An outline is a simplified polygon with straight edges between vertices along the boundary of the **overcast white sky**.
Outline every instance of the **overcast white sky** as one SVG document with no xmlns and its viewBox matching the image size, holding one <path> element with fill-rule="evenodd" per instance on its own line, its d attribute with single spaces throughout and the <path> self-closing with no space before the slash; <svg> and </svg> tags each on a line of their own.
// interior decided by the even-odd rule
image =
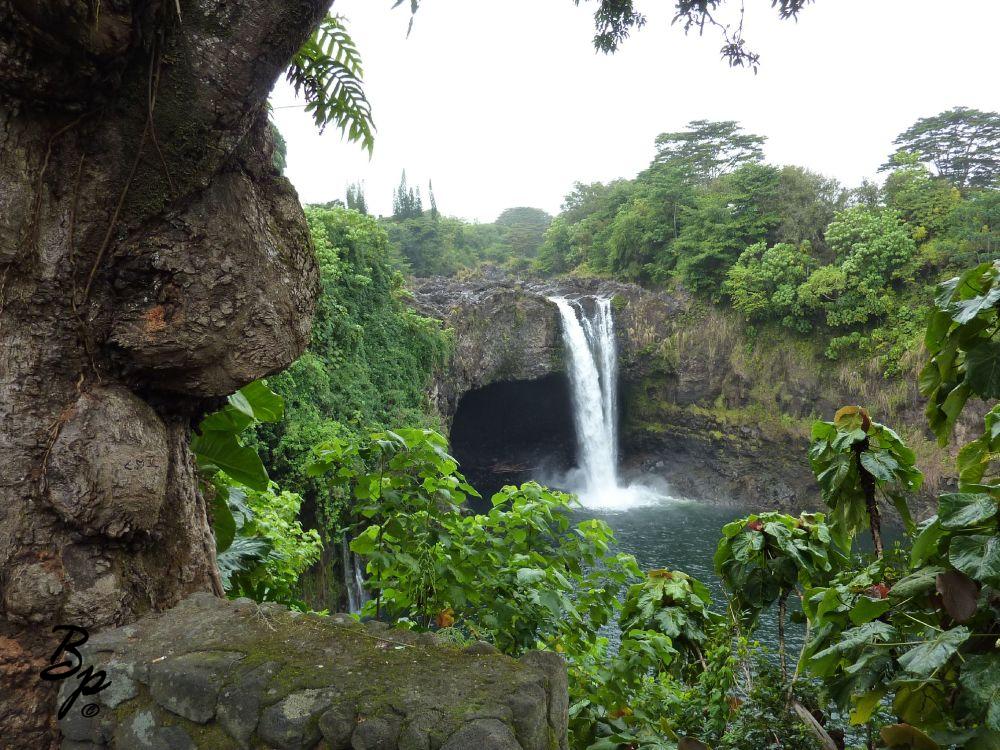
<svg viewBox="0 0 1000 750">
<path fill-rule="evenodd" d="M 736 119 L 749 131 L 767 136 L 766 157 L 770 162 L 799 164 L 854 185 L 874 173 L 890 151 L 893 138 L 918 118 L 960 105 L 989 110 L 1000 109 L 997 56 L 1000 2 L 995 0 L 818 0 L 803 11 L 798 22 L 778 20 L 768 0 L 747 0 L 745 35 L 763 57 L 759 73 L 730 68 L 718 58 L 719 36 L 707 31 L 702 39 L 669 25 L 672 0 L 638 0 L 650 22 L 611 57 L 596 53 L 592 46 L 594 2 L 575 7 L 571 0 L 424 0 L 408 39 L 409 3 L 391 11 L 392 0 L 336 0 L 332 10 L 344 16 L 365 60 L 365 82 L 377 129 L 374 158 L 357 145 L 344 143 L 334 127 L 321 136 L 300 107 L 283 81 L 273 92 L 274 118 L 288 142 L 288 175 L 305 203 L 343 198 L 347 182 L 363 179 L 372 212 L 391 214 L 391 196 L 404 167 L 412 185 L 433 180 L 438 206 L 447 215 L 490 222 L 507 206 L 537 206 L 555 214 L 573 182 L 632 177 L 650 162 L 656 134 L 680 129 L 692 119 Z"/>
</svg>

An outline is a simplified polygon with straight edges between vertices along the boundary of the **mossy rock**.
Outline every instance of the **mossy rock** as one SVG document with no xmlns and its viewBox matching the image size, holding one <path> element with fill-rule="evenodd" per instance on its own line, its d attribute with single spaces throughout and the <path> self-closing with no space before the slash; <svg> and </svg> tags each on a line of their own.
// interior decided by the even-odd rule
<svg viewBox="0 0 1000 750">
<path fill-rule="evenodd" d="M 553 750 L 567 747 L 567 694 L 565 666 L 557 654 L 531 653 L 517 661 L 485 648 L 464 650 L 443 644 L 430 634 L 390 629 L 380 623 L 361 624 L 346 615 L 324 616 L 294 612 L 277 605 L 260 605 L 248 600 L 229 601 L 197 593 L 172 610 L 145 618 L 131 626 L 101 633 L 82 649 L 85 663 L 101 670 L 110 663 L 124 666 L 139 686 L 112 710 L 105 709 L 96 720 L 81 721 L 76 707 L 60 724 L 68 739 L 120 748 L 245 748 L 448 747 L 470 735 L 483 738 L 476 750 Z"/>
</svg>

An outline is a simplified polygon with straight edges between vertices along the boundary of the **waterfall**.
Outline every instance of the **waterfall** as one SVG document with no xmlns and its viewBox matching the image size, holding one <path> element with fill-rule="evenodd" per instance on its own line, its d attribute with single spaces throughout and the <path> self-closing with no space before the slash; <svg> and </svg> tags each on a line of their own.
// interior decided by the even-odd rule
<svg viewBox="0 0 1000 750">
<path fill-rule="evenodd" d="M 369 599 L 368 593 L 365 587 L 364 574 L 358 557 L 350 550 L 348 538 L 346 532 L 342 541 L 342 564 L 344 575 L 344 583 L 348 597 L 349 613 L 354 614 L 359 613 L 364 605 Z"/>
<path fill-rule="evenodd" d="M 610 298 L 596 298 L 593 312 L 589 315 L 581 302 L 561 297 L 549 297 L 557 306 L 561 317 L 563 342 L 566 350 L 577 442 L 579 475 L 575 482 L 570 479 L 570 487 L 586 506 L 622 509 L 658 499 L 658 493 L 642 485 L 621 486 L 618 475 L 618 373 L 617 350 L 612 306 Z"/>
<path fill-rule="evenodd" d="M 573 410 L 577 436 L 579 465 L 583 475 L 583 490 L 589 494 L 617 487 L 617 462 L 615 396 L 615 372 L 617 368 L 609 299 L 598 299 L 593 319 L 588 317 L 581 304 L 563 298 L 551 298 L 558 308 L 562 319 L 562 330 L 572 391 Z"/>
</svg>

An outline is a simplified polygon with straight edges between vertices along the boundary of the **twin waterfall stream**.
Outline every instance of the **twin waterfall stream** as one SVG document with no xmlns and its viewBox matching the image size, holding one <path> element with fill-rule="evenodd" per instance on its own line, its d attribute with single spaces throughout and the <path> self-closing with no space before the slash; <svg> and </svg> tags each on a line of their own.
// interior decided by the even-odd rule
<svg viewBox="0 0 1000 750">
<path fill-rule="evenodd" d="M 560 312 L 564 346 L 566 351 L 577 440 L 577 469 L 569 474 L 563 484 L 578 495 L 584 507 L 621 510 L 655 501 L 663 496 L 651 488 L 636 484 L 624 486 L 620 483 L 618 472 L 618 368 L 616 338 L 611 298 L 594 298 L 592 313 L 581 302 L 561 297 L 549 297 Z"/>
</svg>

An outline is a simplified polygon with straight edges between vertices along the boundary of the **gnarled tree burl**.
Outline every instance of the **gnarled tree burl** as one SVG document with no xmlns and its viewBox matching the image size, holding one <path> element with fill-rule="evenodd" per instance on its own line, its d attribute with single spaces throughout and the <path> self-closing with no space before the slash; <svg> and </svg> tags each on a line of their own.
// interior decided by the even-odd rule
<svg viewBox="0 0 1000 750">
<path fill-rule="evenodd" d="M 272 166 L 265 99 L 275 80 L 319 21 L 329 0 L 0 0 L 0 446 L 3 456 L 0 502 L 0 730 L 4 746 L 43 748 L 54 742 L 55 689 L 38 677 L 60 638 L 51 629 L 62 622 L 94 628 L 131 621 L 144 612 L 171 607 L 191 591 L 218 589 L 212 531 L 187 445 L 192 422 L 211 401 L 289 364 L 307 343 L 317 273 L 303 214 L 291 185 Z"/>
</svg>

